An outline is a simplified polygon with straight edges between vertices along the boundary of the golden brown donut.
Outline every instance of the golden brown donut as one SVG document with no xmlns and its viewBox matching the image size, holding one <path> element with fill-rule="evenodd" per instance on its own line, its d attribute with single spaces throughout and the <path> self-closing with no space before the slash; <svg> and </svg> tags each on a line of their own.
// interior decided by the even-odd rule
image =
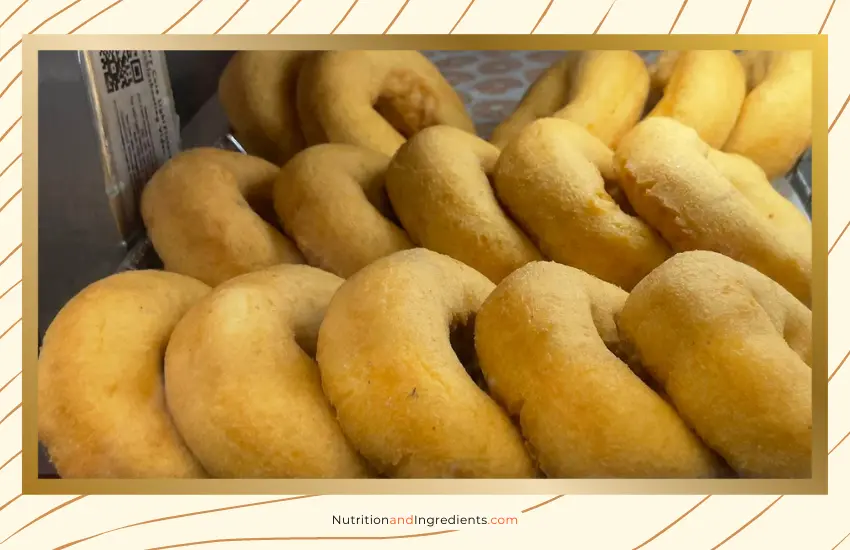
<svg viewBox="0 0 850 550">
<path fill-rule="evenodd" d="M 385 173 L 390 159 L 381 153 L 348 144 L 319 144 L 300 152 L 285 165 L 278 175 L 274 189 L 274 205 L 286 234 L 291 236 L 310 264 L 346 278 L 366 265 L 379 258 L 413 246 L 404 230 L 393 221 L 394 214 L 385 190 Z"/>
<path fill-rule="evenodd" d="M 220 77 L 218 88 L 218 97 L 236 137 L 247 152 L 280 166 L 306 145 L 299 123 L 296 104 L 297 81 L 301 66 L 308 53 L 300 51 L 239 51 L 231 58 Z"/>
<path fill-rule="evenodd" d="M 712 250 L 752 266 L 779 283 L 807 305 L 811 302 L 811 249 L 802 247 L 800 238 L 789 238 L 786 231 L 779 230 L 762 210 L 747 198 L 753 194 L 740 192 L 708 156 L 711 149 L 693 130 L 672 119 L 659 117 L 643 120 L 622 141 L 616 153 L 621 185 L 631 204 L 639 215 L 656 229 L 676 251 L 699 250 Z"/>
<path fill-rule="evenodd" d="M 165 359 L 166 394 L 175 423 L 190 449 L 213 477 L 236 478 L 357 478 L 366 476 L 365 463 L 347 442 L 322 391 L 318 368 L 313 358 L 318 330 L 328 303 L 343 280 L 333 275 L 309 266 L 283 265 L 237 277 L 221 285 L 192 308 L 177 325 L 168 346 Z"/>
<path fill-rule="evenodd" d="M 389 197 L 401 222 L 418 245 L 452 257 L 475 269 L 497 283 L 515 269 L 530 261 L 542 259 L 539 251 L 503 211 L 494 194 L 489 181 L 499 155 L 499 150 L 491 144 L 473 135 L 448 126 L 436 126 L 421 131 L 401 147 L 390 163 L 386 178 Z"/>
<path fill-rule="evenodd" d="M 670 251 L 666 243 L 643 221 L 624 212 L 608 193 L 600 169 L 611 172 L 613 164 L 611 151 L 576 124 L 566 120 L 545 118 L 528 125 L 503 150 L 498 160 L 493 181 L 497 196 L 511 214 L 532 238 L 547 258 L 575 267 L 627 290 L 670 256 Z"/>
<path fill-rule="evenodd" d="M 731 50 L 691 50 L 678 52 L 662 53 L 650 71 L 656 84 L 663 84 L 663 95 L 647 116 L 652 117 L 669 117 L 695 129 L 702 139 L 715 148 L 720 148 L 728 138 L 734 126 L 746 94 L 746 74 L 740 62 Z"/>
<path fill-rule="evenodd" d="M 585 51 L 570 53 L 543 73 L 530 87 L 514 112 L 494 130 L 491 141 L 501 149 L 528 124 L 542 117 L 554 117 L 569 120 L 583 127 L 608 147 L 614 147 L 623 135 L 640 119 L 649 91 L 649 78 L 645 63 L 634 51 Z"/>
<path fill-rule="evenodd" d="M 164 351 L 174 326 L 190 307 L 209 292 L 209 287 L 199 281 L 177 274 L 158 271 L 135 271 L 113 275 L 87 286 L 62 308 L 46 331 L 38 363 L 38 433 L 61 477 L 66 478 L 193 478 L 208 477 L 187 448 L 173 424 L 164 399 L 162 373 Z"/>
<path fill-rule="evenodd" d="M 391 156 L 405 140 L 424 128 L 440 124 L 453 126 L 474 134 L 475 128 L 459 96 L 438 70 L 424 55 L 416 51 L 352 50 L 323 52 L 308 59 L 299 78 L 297 99 L 298 111 L 305 137 L 310 145 L 328 142 L 358 145 Z"/>
<path fill-rule="evenodd" d="M 487 298 L 476 317 L 475 342 L 480 364 L 491 393 L 519 423 L 542 471 L 552 478 L 595 477 L 664 478 L 690 478 L 719 477 L 724 471 L 721 461 L 693 434 L 666 401 L 650 389 L 617 356 L 619 341 L 615 319 L 629 295 L 623 290 L 574 268 L 551 262 L 533 262 L 510 274 Z"/>
<path fill-rule="evenodd" d="M 324 390 L 336 410 L 345 435 L 382 475 L 399 478 L 534 478 L 535 470 L 519 433 L 503 410 L 473 381 L 464 366 L 474 364 L 473 323 L 476 311 L 494 286 L 486 277 L 450 257 L 424 249 L 411 249 L 378 260 L 348 279 L 334 295 L 319 331 L 317 356 Z"/>
<path fill-rule="evenodd" d="M 274 165 L 260 158 L 212 148 L 199 148 L 179 153 L 160 168 L 143 190 L 141 202 L 142 217 L 149 236 L 166 269 L 194 277 L 212 286 L 238 275 L 283 263 L 303 263 L 304 259 L 294 244 L 276 228 L 272 199 L 273 184 L 279 170 Z"/>
<path fill-rule="evenodd" d="M 790 50 L 788 51 L 764 52 L 760 56 L 742 60 L 750 69 L 752 89 L 746 97 L 736 124 L 723 148 L 726 151 L 743 155 L 751 159 L 763 169 L 769 179 L 777 178 L 789 172 L 803 152 L 811 145 L 812 133 L 812 52 L 805 50 Z"/>
<path fill-rule="evenodd" d="M 795 248 L 805 255 L 810 256 L 812 245 L 812 229 L 810 219 L 789 200 L 783 196 L 773 187 L 763 171 L 756 163 L 741 155 L 726 153 L 711 149 L 707 155 L 708 159 L 746 198 L 754 206 L 765 216 L 777 232 L 781 233 Z"/>
<path fill-rule="evenodd" d="M 696 251 L 677 254 L 637 284 L 626 301 L 617 324 L 628 351 L 663 387 L 684 420 L 743 477 L 797 478 L 810 476 L 812 443 L 811 312 L 778 284 L 750 267 L 714 252 Z"/>
</svg>

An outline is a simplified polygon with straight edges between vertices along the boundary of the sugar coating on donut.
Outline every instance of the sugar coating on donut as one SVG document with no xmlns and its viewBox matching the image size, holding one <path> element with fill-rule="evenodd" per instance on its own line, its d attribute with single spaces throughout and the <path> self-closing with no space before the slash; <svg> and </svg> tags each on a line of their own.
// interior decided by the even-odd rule
<svg viewBox="0 0 850 550">
<path fill-rule="evenodd" d="M 174 426 L 164 398 L 162 371 L 164 350 L 174 326 L 190 307 L 211 290 L 207 285 L 185 276 L 159 271 L 135 271 L 113 275 L 89 285 L 76 295 L 61 309 L 46 331 L 38 363 L 38 435 L 62 478 L 193 478 L 208 476 L 187 448 Z"/>
<path fill-rule="evenodd" d="M 314 360 L 317 334 L 328 303 L 342 282 L 341 278 L 309 266 L 283 265 L 237 277 L 221 285 L 197 304 L 180 320 L 169 342 L 165 359 L 166 392 L 174 420 L 189 447 L 212 476 L 230 478 L 359 478 L 368 476 L 366 464 L 346 440 L 322 391 L 318 368 Z"/>
<path fill-rule="evenodd" d="M 617 321 L 625 352 L 659 382 L 684 420 L 743 477 L 802 478 L 811 476 L 812 424 L 811 311 L 774 281 L 749 266 L 712 251 L 696 251 L 677 254 L 641 281 L 631 292 Z"/>
<path fill-rule="evenodd" d="M 452 333 L 460 327 L 472 325 L 476 311 L 494 286 L 486 277 L 452 258 L 424 249 L 413 249 L 382 258 L 348 279 L 333 297 L 319 332 L 317 356 L 325 392 L 335 409 L 345 435 L 382 475 L 401 478 L 525 478 L 537 475 L 520 434 L 507 415 L 471 378 L 452 346 Z"/>
</svg>

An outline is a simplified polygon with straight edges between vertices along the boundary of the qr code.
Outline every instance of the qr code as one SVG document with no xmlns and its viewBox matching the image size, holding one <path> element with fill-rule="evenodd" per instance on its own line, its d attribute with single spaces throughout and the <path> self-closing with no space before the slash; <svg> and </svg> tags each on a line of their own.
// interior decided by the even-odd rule
<svg viewBox="0 0 850 550">
<path fill-rule="evenodd" d="M 104 75 L 106 85 L 107 93 L 112 93 L 116 91 L 121 90 L 144 81 L 144 75 L 142 65 L 138 51 L 107 50 L 99 52 L 102 70 Z"/>
</svg>

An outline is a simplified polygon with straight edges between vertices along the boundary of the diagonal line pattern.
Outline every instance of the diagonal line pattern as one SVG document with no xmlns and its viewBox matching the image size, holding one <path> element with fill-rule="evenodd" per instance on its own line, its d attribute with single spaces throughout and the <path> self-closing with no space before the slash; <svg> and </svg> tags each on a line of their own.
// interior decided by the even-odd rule
<svg viewBox="0 0 850 550">
<path fill-rule="evenodd" d="M 289 497 L 231 506 L 193 512 L 188 513 L 157 518 L 126 525 L 98 533 L 85 538 L 76 540 L 57 547 L 53 550 L 63 550 L 80 543 L 88 541 L 106 534 L 138 526 L 161 522 L 170 520 L 214 513 L 218 512 L 259 506 L 267 504 L 277 503 L 311 498 L 315 498 L 318 495 L 302 495 L 304 496 Z"/>
<path fill-rule="evenodd" d="M 456 29 L 467 14 L 472 6 L 476 0 L 471 0 L 460 16 L 451 29 L 448 34 L 453 34 Z"/>
<path fill-rule="evenodd" d="M 163 35 L 168 34 L 172 30 L 192 13 L 204 0 L 199 0 L 179 18 L 161 33 Z"/>
<path fill-rule="evenodd" d="M 841 368 L 850 356 L 850 351 L 849 349 L 847 353 L 844 357 L 839 364 L 835 369 L 829 376 L 828 378 L 828 382 L 831 382 L 832 379 L 835 375 Z"/>
<path fill-rule="evenodd" d="M 633 549 L 634 550 L 639 550 L 653 541 L 662 535 L 681 521 L 686 517 L 693 512 L 709 499 L 712 495 L 708 495 L 684 513 L 648 539 Z"/>
<path fill-rule="evenodd" d="M 244 0 L 243 2 L 229 18 L 212 34 L 219 34 L 238 14 L 249 2 L 251 0 Z"/>
<path fill-rule="evenodd" d="M 335 34 L 340 27 L 355 7 L 358 4 L 359 0 L 354 0 L 350 7 L 348 9 L 343 16 L 329 34 Z"/>
<path fill-rule="evenodd" d="M 22 248 L 22 243 L 19 243 L 14 249 L 7 254 L 8 255 L 1 260 L 0 261 L 0 266 L 1 266 L 13 256 L 16 252 Z M 3 337 L 1 336 L 0 336 L 1 339 Z"/>
<path fill-rule="evenodd" d="M 748 0 L 740 21 L 736 29 L 735 34 L 738 35 L 748 14 L 752 1 L 753 0 Z"/>
<path fill-rule="evenodd" d="M 0 213 L 14 200 L 21 194 L 22 190 L 22 188 L 18 188 L 14 194 L 4 203 L 0 206 Z"/>
<path fill-rule="evenodd" d="M 8 413 L 1 419 L 0 420 L 0 425 L 1 425 L 16 412 L 22 407 L 22 403 L 19 403 Z"/>
<path fill-rule="evenodd" d="M 2 98 L 15 82 L 19 80 L 22 75 L 22 71 L 19 71 L 6 86 L 1 92 L 0 90 L 0 98 Z"/>
<path fill-rule="evenodd" d="M 850 537 L 850 533 L 849 533 L 843 537 L 831 550 L 835 550 L 839 546 L 849 537 Z"/>
<path fill-rule="evenodd" d="M 12 378 L 1 387 L 0 388 L 0 394 L 4 390 L 18 378 L 22 373 L 22 371 L 18 371 Z"/>
<path fill-rule="evenodd" d="M 598 34 L 598 33 L 602 27 L 602 26 L 610 13 L 617 0 L 614 0 L 610 5 L 608 9 L 599 23 L 595 29 L 594 28 L 593 34 Z"/>
<path fill-rule="evenodd" d="M 22 119 L 22 115 L 16 119 L 16 121 L 1 135 L 0 136 L 0 142 L 2 142 L 13 129 L 20 123 Z"/>
<path fill-rule="evenodd" d="M 711 550 L 715 550 L 726 544 L 726 543 L 748 527 L 762 516 L 776 504 L 785 496 L 783 494 L 777 498 L 770 504 L 739 528 L 730 535 L 725 539 L 711 549 Z"/>
<path fill-rule="evenodd" d="M 522 510 L 521 513 L 526 513 L 544 506 L 557 500 L 565 496 L 566 495 L 559 495 L 554 497 L 530 507 Z"/>
<path fill-rule="evenodd" d="M 4 544 L 9 540 L 18 534 L 42 519 L 84 498 L 86 495 L 82 495 L 73 498 L 53 508 L 41 515 L 37 517 L 14 532 L 3 540 L 0 545 Z"/>
<path fill-rule="evenodd" d="M 848 431 L 848 433 L 843 436 L 833 447 L 833 448 L 828 451 L 828 456 L 832 454 L 836 449 L 846 441 L 849 436 L 850 438 L 850 431 Z"/>
<path fill-rule="evenodd" d="M 29 32 L 28 34 L 33 34 L 49 22 L 82 1 L 83 0 L 75 0 L 66 6 L 53 14 L 43 21 Z M 0 63 L 14 50 L 22 44 L 22 39 L 19 40 L 8 50 L 0 57 Z"/>
<path fill-rule="evenodd" d="M 544 10 L 538 19 L 531 31 L 530 34 L 534 34 L 537 29 L 547 15 L 555 0 L 550 0 L 547 4 Z"/>
<path fill-rule="evenodd" d="M 22 153 L 20 153 L 1 171 L 0 172 L 0 178 L 19 160 L 22 158 Z"/>
<path fill-rule="evenodd" d="M 22 279 L 20 279 L 8 289 L 1 294 L 0 295 L 0 300 L 3 298 L 10 292 L 15 288 L 22 283 Z"/>
<path fill-rule="evenodd" d="M 668 34 L 672 34 L 672 33 L 678 22 L 686 7 L 688 3 L 688 0 L 684 0 L 684 1 L 677 14 L 668 32 Z"/>
<path fill-rule="evenodd" d="M 21 495 L 23 494 L 19 494 L 13 498 L 2 505 L 0 505 L 0 512 L 23 496 Z"/>
<path fill-rule="evenodd" d="M 850 102 L 850 93 L 847 98 L 844 102 L 837 115 L 828 128 L 828 133 L 831 132 L 842 115 Z"/>
<path fill-rule="evenodd" d="M 297 0 L 290 8 L 274 26 L 269 30 L 267 34 L 272 34 L 290 15 L 298 6 L 302 0 Z"/>
<path fill-rule="evenodd" d="M 120 4 L 124 0 L 117 0 L 101 10 L 78 25 L 67 34 L 73 34 L 89 23 L 93 20 Z"/>
<path fill-rule="evenodd" d="M 1 334 L 0 335 L 0 340 L 6 336 L 10 331 L 14 329 L 15 326 L 22 322 L 22 317 L 17 320 Z"/>
<path fill-rule="evenodd" d="M 19 450 L 18 452 L 1 465 L 0 466 L 0 472 L 18 457 L 22 455 L 22 450 Z"/>
<path fill-rule="evenodd" d="M 411 0 L 404 0 L 402 5 L 395 15 L 386 28 L 382 33 L 386 35 L 398 19 L 407 6 Z"/>
<path fill-rule="evenodd" d="M 0 24 L 0 29 L 9 21 L 27 4 L 28 0 L 23 0 L 23 2 L 16 7 Z"/>
<path fill-rule="evenodd" d="M 832 1 L 826 15 L 818 32 L 819 35 L 822 34 L 828 20 L 830 16 L 834 6 L 835 6 L 836 0 L 832 0 Z"/>
</svg>

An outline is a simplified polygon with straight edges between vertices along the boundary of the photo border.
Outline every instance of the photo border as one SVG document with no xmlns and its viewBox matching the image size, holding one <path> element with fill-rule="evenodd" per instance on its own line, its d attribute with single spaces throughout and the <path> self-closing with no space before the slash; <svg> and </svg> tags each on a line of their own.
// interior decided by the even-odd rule
<svg viewBox="0 0 850 550">
<path fill-rule="evenodd" d="M 367 494 L 505 494 L 544 495 L 559 494 L 698 495 L 707 494 L 724 495 L 827 494 L 827 390 L 828 248 L 827 191 L 828 185 L 827 36 L 821 35 L 517 35 L 37 35 L 23 36 L 23 238 L 27 245 L 23 249 L 23 457 L 22 486 L 24 495 L 78 495 L 82 494 L 167 495 Z M 38 52 L 45 50 L 91 50 L 108 48 L 119 49 L 173 50 L 248 50 L 281 49 L 301 50 L 392 49 L 443 50 L 557 50 L 604 49 L 657 50 L 714 49 L 767 50 L 804 49 L 813 51 L 812 217 L 813 246 L 812 251 L 813 374 L 812 479 L 684 479 L 540 479 L 522 480 L 470 479 L 39 479 L 37 421 L 38 289 Z"/>
</svg>

